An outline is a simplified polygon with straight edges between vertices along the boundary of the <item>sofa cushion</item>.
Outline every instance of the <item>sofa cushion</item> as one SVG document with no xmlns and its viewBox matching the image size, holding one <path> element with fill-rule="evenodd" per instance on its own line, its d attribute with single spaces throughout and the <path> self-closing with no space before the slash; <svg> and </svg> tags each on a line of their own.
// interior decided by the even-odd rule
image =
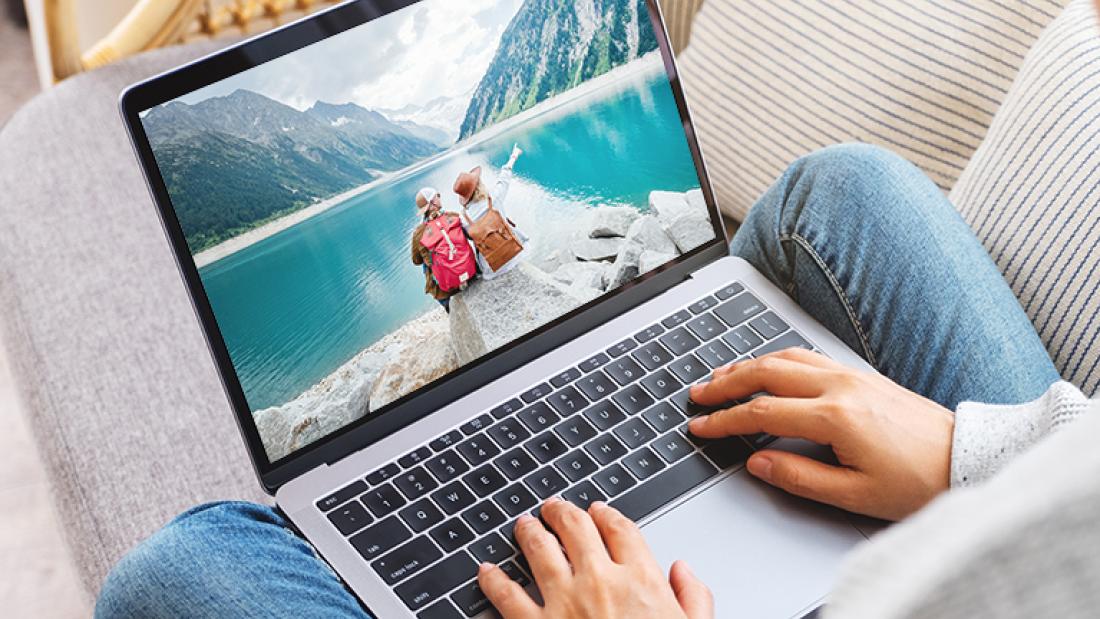
<svg viewBox="0 0 1100 619">
<path fill-rule="evenodd" d="M 839 142 L 860 141 L 887 147 L 919 165 L 944 191 L 950 190 L 978 145 L 1016 75 L 1020 62 L 1042 30 L 1060 11 L 1066 0 L 1026 0 L 1018 2 L 921 0 L 870 3 L 857 0 L 706 0 L 694 21 L 691 42 L 679 62 L 719 203 L 733 218 L 740 219 L 789 162 L 820 147 Z"/>
<path fill-rule="evenodd" d="M 1047 28 L 1027 57 L 986 137 L 953 189 L 951 198 L 989 251 L 1028 313 L 1062 375 L 1090 394 L 1100 386 L 1100 27 L 1092 0 L 1073 0 L 1064 13 Z"/>
</svg>

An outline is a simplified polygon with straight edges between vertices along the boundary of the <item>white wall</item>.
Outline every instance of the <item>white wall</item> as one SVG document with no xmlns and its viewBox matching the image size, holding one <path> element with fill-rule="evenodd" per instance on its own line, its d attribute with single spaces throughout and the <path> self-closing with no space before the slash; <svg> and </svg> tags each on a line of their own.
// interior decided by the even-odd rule
<svg viewBox="0 0 1100 619">
<path fill-rule="evenodd" d="M 111 30 L 135 4 L 138 0 L 76 0 L 77 13 L 78 40 L 82 51 L 87 49 Z M 43 12 L 43 0 L 24 0 L 27 10 L 39 79 L 44 89 L 51 85 L 51 68 Z"/>
</svg>

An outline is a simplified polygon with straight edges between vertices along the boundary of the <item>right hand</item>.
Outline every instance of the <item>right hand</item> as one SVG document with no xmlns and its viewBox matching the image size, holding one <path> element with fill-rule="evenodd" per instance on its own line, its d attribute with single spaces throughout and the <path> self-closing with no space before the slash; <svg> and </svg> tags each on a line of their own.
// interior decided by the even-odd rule
<svg viewBox="0 0 1100 619">
<path fill-rule="evenodd" d="M 934 402 L 905 389 L 880 374 L 855 371 L 820 354 L 800 349 L 791 349 L 736 363 L 714 371 L 711 382 L 691 388 L 691 399 L 703 406 L 718 406 L 762 392 L 770 394 L 690 421 L 689 430 L 702 439 L 765 432 L 776 436 L 801 438 L 831 447 L 841 466 L 833 466 L 793 453 L 769 449 L 752 454 L 746 465 L 751 474 L 791 493 L 859 513 L 891 520 L 899 520 L 918 510 L 949 487 L 951 451 L 954 422 L 954 413 Z"/>
<path fill-rule="evenodd" d="M 513 167 L 518 158 L 522 155 L 524 151 L 517 145 L 519 144 L 514 144 L 513 148 L 510 155 L 509 159 L 505 167 L 509 168 Z"/>
</svg>

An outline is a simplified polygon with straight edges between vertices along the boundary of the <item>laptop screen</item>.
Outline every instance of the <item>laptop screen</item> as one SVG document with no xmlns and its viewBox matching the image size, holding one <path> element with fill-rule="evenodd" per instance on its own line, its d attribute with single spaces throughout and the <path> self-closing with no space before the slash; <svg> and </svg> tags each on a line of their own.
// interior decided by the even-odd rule
<svg viewBox="0 0 1100 619">
<path fill-rule="evenodd" d="M 544 0 L 424 0 L 140 113 L 141 122 L 268 457 L 274 462 L 366 416 L 371 416 L 562 316 L 717 238 L 645 0 L 601 0 L 585 3 Z"/>
</svg>

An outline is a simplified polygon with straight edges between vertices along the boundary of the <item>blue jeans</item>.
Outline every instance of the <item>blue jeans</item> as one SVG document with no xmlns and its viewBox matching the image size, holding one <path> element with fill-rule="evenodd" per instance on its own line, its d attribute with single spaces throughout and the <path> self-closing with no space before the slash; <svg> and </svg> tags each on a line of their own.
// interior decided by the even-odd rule
<svg viewBox="0 0 1100 619">
<path fill-rule="evenodd" d="M 1027 317 L 983 248 L 932 181 L 902 159 L 877 148 L 847 144 L 826 149 L 797 161 L 760 200 L 731 244 L 733 253 L 748 260 L 880 371 L 903 385 L 952 409 L 962 400 L 1014 403 L 1035 399 L 1059 377 Z M 144 617 L 291 616 L 368 617 L 367 612 L 272 508 L 242 503 L 223 503 L 198 507 L 182 515 L 128 554 L 109 575 L 96 605 L 96 617 Z"/>
</svg>

